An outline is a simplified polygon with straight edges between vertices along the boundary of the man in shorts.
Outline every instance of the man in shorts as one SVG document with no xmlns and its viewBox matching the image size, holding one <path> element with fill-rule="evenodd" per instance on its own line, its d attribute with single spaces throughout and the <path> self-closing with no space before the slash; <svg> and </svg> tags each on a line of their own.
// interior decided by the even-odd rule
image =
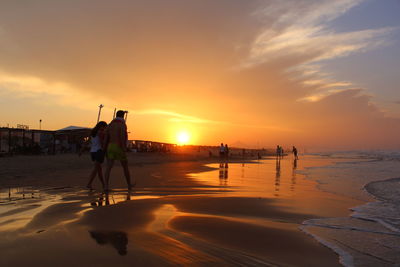
<svg viewBox="0 0 400 267">
<path fill-rule="evenodd" d="M 116 118 L 109 124 L 106 130 L 105 143 L 106 148 L 107 166 L 105 174 L 105 191 L 108 191 L 110 173 L 115 161 L 116 160 L 120 161 L 124 171 L 124 173 L 128 187 L 128 190 L 130 190 L 132 186 L 131 182 L 126 153 L 128 136 L 127 131 L 127 127 L 124 119 L 125 111 L 119 110 L 116 114 Z"/>
</svg>

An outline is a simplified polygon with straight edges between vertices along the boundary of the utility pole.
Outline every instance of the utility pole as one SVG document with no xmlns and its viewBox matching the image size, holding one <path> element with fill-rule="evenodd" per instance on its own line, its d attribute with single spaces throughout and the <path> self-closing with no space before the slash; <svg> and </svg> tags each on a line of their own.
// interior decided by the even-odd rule
<svg viewBox="0 0 400 267">
<path fill-rule="evenodd" d="M 100 118 L 101 110 L 104 106 L 105 105 L 100 104 L 99 106 L 99 110 L 98 114 L 97 123 L 98 123 Z"/>
<path fill-rule="evenodd" d="M 125 123 L 127 121 L 128 113 L 128 111 L 125 111 Z"/>
</svg>

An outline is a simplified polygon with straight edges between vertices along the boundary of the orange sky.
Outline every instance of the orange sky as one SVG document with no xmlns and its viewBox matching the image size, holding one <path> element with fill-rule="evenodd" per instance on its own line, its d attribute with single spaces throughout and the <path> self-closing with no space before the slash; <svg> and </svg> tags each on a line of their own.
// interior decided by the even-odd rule
<svg viewBox="0 0 400 267">
<path fill-rule="evenodd" d="M 302 148 L 317 149 L 400 148 L 397 135 L 400 129 L 400 120 L 375 101 L 376 96 L 370 92 L 368 87 L 349 80 L 342 80 L 321 69 L 322 63 L 368 52 L 385 45 L 393 29 L 385 27 L 337 32 L 329 23 L 339 18 L 364 1 L 339 0 L 335 1 L 213 1 L 119 1 L 41 1 L 21 4 L 16 1 L 6 1 L 0 11 L 0 126 L 24 124 L 36 129 L 41 118 L 45 129 L 56 129 L 71 125 L 93 127 L 97 117 L 98 104 L 105 104 L 101 118 L 109 122 L 115 107 L 129 111 L 128 124 L 131 138 L 171 142 L 175 143 L 177 132 L 186 131 L 191 135 L 190 143 L 216 145 L 221 142 L 232 144 L 244 144 L 250 147 L 272 147 L 279 143 L 289 146 L 294 144 Z"/>
</svg>

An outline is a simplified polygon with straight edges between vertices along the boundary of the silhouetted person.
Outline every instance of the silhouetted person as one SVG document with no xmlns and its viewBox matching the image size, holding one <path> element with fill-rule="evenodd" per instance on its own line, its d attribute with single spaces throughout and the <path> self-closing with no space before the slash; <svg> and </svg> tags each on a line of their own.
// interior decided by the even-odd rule
<svg viewBox="0 0 400 267">
<path fill-rule="evenodd" d="M 104 245 L 109 244 L 113 247 L 118 251 L 119 255 L 126 255 L 127 253 L 127 249 L 128 239 L 126 233 L 117 231 L 89 231 L 90 236 L 100 245 Z"/>
<path fill-rule="evenodd" d="M 109 124 L 106 130 L 106 143 L 107 151 L 106 149 L 107 161 L 107 167 L 105 175 L 105 190 L 108 191 L 110 173 L 115 161 L 116 160 L 120 161 L 124 171 L 124 173 L 128 187 L 128 190 L 130 190 L 132 186 L 130 178 L 130 175 L 126 153 L 128 136 L 127 131 L 127 127 L 124 119 L 125 111 L 119 110 L 116 114 L 116 118 Z"/>
<path fill-rule="evenodd" d="M 296 147 L 294 145 L 292 151 L 293 154 L 295 159 L 297 160 L 298 158 L 298 152 Z"/>
<path fill-rule="evenodd" d="M 225 153 L 225 158 L 228 159 L 229 157 L 229 149 L 227 144 L 225 144 L 224 155 Z"/>
<path fill-rule="evenodd" d="M 220 159 L 221 157 L 222 159 L 225 155 L 225 147 L 223 143 L 221 143 L 219 150 Z"/>
<path fill-rule="evenodd" d="M 280 159 L 281 155 L 281 148 L 278 144 L 277 146 L 276 151 L 276 158 L 279 159 Z"/>
<path fill-rule="evenodd" d="M 87 186 L 88 189 L 92 189 L 92 183 L 97 174 L 104 190 L 105 187 L 102 169 L 102 164 L 104 161 L 105 153 L 103 149 L 104 145 L 105 130 L 107 126 L 107 123 L 101 120 L 92 130 L 90 135 L 91 139 L 91 146 L 90 148 L 91 158 L 94 163 L 94 167 L 90 175 L 89 180 Z M 82 149 L 79 154 L 81 156 Z"/>
</svg>

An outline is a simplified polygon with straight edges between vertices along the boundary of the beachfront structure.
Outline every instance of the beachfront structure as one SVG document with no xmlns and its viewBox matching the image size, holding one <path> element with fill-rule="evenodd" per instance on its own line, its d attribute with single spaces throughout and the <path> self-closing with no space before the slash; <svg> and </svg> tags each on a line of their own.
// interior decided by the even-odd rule
<svg viewBox="0 0 400 267">
<path fill-rule="evenodd" d="M 85 127 L 69 126 L 55 131 L 31 129 L 26 127 L 16 128 L 0 128 L 0 155 L 27 154 L 48 154 L 75 153 L 79 152 L 84 144 L 89 140 L 91 129 Z M 211 157 L 218 156 L 219 146 L 205 146 L 191 145 L 179 146 L 175 144 L 143 140 L 128 140 L 128 147 L 129 151 L 141 153 L 155 153 L 159 152 L 164 153 L 174 153 L 183 154 L 196 152 L 200 155 L 205 153 Z M 246 156 L 267 155 L 273 153 L 268 150 L 244 149 L 231 147 L 230 151 L 230 155 L 235 157 L 242 156 L 246 153 Z"/>
<path fill-rule="evenodd" d="M 54 131 L 39 130 L 24 128 L 10 128 L 2 127 L 0 130 L 0 154 L 12 154 L 16 153 L 21 154 L 40 154 L 43 149 L 50 151 L 53 149 Z"/>
<path fill-rule="evenodd" d="M 75 153 L 79 152 L 82 146 L 89 138 L 91 132 L 91 128 L 75 126 L 69 126 L 64 128 L 57 130 L 55 136 L 56 137 L 55 142 L 55 153 L 69 153 L 67 152 Z"/>
<path fill-rule="evenodd" d="M 56 131 L 30 129 L 26 127 L 20 128 L 8 128 L 6 127 L 0 128 L 0 155 L 9 154 L 7 155 L 18 154 L 52 154 L 70 152 L 77 152 L 80 146 L 89 136 L 91 128 L 72 126 L 67 127 Z"/>
<path fill-rule="evenodd" d="M 133 151 L 138 152 L 172 152 L 176 146 L 176 144 L 164 143 L 152 141 L 140 140 L 129 140 L 128 143 L 128 148 Z"/>
</svg>

